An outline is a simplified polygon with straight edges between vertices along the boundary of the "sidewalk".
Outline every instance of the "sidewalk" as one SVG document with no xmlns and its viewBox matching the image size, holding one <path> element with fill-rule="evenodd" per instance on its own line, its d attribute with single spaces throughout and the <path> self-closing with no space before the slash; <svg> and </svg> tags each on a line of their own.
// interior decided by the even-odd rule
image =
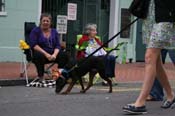
<svg viewBox="0 0 175 116">
<path fill-rule="evenodd" d="M 120 82 L 139 82 L 143 81 L 144 77 L 144 71 L 145 63 L 134 63 L 130 64 L 117 64 L 115 72 L 116 77 L 116 81 L 117 80 Z M 175 68 L 173 64 L 171 63 L 166 63 L 164 66 L 165 69 L 167 73 L 169 80 L 175 80 Z"/>
<path fill-rule="evenodd" d="M 115 73 L 117 82 L 122 83 L 135 82 L 139 82 L 143 81 L 144 75 L 144 63 L 133 63 L 131 64 L 117 64 L 116 67 Z M 4 81 L 9 81 L 9 80 L 13 82 L 16 81 L 22 81 L 25 85 L 25 79 L 24 77 L 20 77 L 20 71 L 21 73 L 20 64 L 19 62 L 0 62 L 0 84 L 1 86 Z M 165 63 L 165 68 L 167 73 L 170 80 L 175 80 L 175 68 L 171 63 L 167 63 L 166 65 Z M 28 68 L 28 77 L 31 79 L 35 78 L 37 75 L 36 71 L 35 66 L 31 63 Z M 56 69 L 56 64 L 55 67 Z"/>
</svg>

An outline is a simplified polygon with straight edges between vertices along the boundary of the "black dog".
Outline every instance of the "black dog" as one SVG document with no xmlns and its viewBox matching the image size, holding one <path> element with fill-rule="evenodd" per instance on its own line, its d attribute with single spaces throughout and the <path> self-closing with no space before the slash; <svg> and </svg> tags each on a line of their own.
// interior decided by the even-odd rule
<svg viewBox="0 0 175 116">
<path fill-rule="evenodd" d="M 67 83 L 67 80 L 71 78 L 72 80 L 67 89 L 61 94 L 66 94 L 70 93 L 70 92 L 77 81 L 79 80 L 80 84 L 82 88 L 81 92 L 84 93 L 93 85 L 93 79 L 96 73 L 98 72 L 101 78 L 108 82 L 109 88 L 109 93 L 112 93 L 112 81 L 109 79 L 110 78 L 105 76 L 105 68 L 104 57 L 98 57 L 92 56 L 84 62 L 85 59 L 81 59 L 76 62 L 74 61 L 76 60 L 70 60 L 65 67 L 66 71 L 67 70 L 73 69 L 69 72 L 63 71 L 61 76 L 60 77 L 56 79 L 56 88 L 55 92 L 58 93 L 62 92 L 61 91 Z M 89 72 L 90 73 L 89 80 L 89 82 L 86 88 L 85 89 L 82 80 L 82 76 Z M 73 65 L 74 67 L 76 63 L 78 66 L 72 69 Z"/>
</svg>

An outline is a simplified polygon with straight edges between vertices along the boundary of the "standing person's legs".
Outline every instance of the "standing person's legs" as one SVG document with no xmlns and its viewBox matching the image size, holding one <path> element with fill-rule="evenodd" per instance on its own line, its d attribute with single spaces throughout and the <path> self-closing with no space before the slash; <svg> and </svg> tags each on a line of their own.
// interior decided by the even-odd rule
<svg viewBox="0 0 175 116">
<path fill-rule="evenodd" d="M 150 98 L 147 98 L 147 101 L 162 101 L 164 96 L 163 89 L 163 88 L 160 83 L 158 79 L 156 78 L 154 82 L 153 86 L 150 93 Z"/>
<path fill-rule="evenodd" d="M 147 51 L 151 50 L 152 53 L 149 53 L 148 54 L 147 63 L 145 69 L 145 78 L 143 86 L 142 91 L 135 104 L 135 106 L 141 106 L 145 104 L 145 95 L 150 91 L 150 87 L 152 87 L 154 77 L 152 76 L 156 76 L 156 71 L 157 73 L 157 75 L 160 81 L 160 82 L 164 88 L 166 92 L 167 96 L 167 100 L 172 101 L 174 97 L 173 92 L 172 94 L 172 90 L 171 88 L 165 71 L 163 67 L 162 61 L 160 57 L 160 49 L 147 49 L 149 50 Z M 156 55 L 150 55 L 153 53 L 154 54 Z M 152 57 L 154 56 L 155 58 Z M 153 69 L 154 68 L 156 69 Z"/>
<path fill-rule="evenodd" d="M 168 51 L 167 49 L 162 49 L 161 51 L 162 63 L 165 64 L 165 62 Z"/>
<path fill-rule="evenodd" d="M 172 50 L 168 50 L 169 54 L 170 57 L 174 65 L 175 65 L 175 49 L 170 49 Z"/>
<path fill-rule="evenodd" d="M 134 104 L 129 105 L 129 104 L 122 109 L 130 113 L 140 113 L 138 114 L 146 113 L 146 109 L 145 105 L 146 99 L 149 94 L 151 89 L 156 76 L 156 75 L 158 76 L 161 83 L 165 89 L 165 90 L 167 94 L 167 100 L 171 102 L 171 104 L 174 98 L 174 95 L 171 88 L 169 83 L 168 80 L 167 76 L 163 67 L 160 55 L 161 50 L 159 49 L 154 48 L 151 48 L 147 49 L 145 57 L 146 64 L 145 67 L 145 76 L 143 84 L 142 89 L 139 96 Z"/>
<path fill-rule="evenodd" d="M 170 85 L 169 80 L 168 82 L 168 78 L 166 74 L 165 70 L 163 66 L 162 61 L 161 59 L 158 59 L 157 64 L 157 76 L 160 78 L 158 78 L 161 84 L 165 90 L 165 91 L 167 95 L 167 99 L 168 101 L 172 101 L 174 98 L 175 97 Z"/>
<path fill-rule="evenodd" d="M 158 79 L 156 78 L 154 82 L 153 86 L 149 95 L 147 99 L 147 101 L 162 101 L 164 96 L 163 89 L 163 88 Z M 162 62 L 165 63 L 165 61 L 168 50 L 164 49 L 162 49 L 161 52 Z"/>
<path fill-rule="evenodd" d="M 145 76 L 142 88 L 142 90 L 134 105 L 137 107 L 144 106 L 145 104 L 146 99 L 149 94 L 152 87 L 154 81 L 157 74 L 156 75 L 157 71 L 156 68 L 157 60 L 159 59 L 160 55 L 160 49 L 150 48 L 151 49 L 147 49 L 145 57 Z"/>
</svg>

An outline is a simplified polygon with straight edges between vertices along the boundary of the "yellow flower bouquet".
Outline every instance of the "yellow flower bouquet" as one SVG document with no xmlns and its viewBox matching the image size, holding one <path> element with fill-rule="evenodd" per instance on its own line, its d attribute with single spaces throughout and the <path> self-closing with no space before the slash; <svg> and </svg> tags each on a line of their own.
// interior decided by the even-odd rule
<svg viewBox="0 0 175 116">
<path fill-rule="evenodd" d="M 24 40 L 20 40 L 19 42 L 19 46 L 21 50 L 26 50 L 30 48 L 30 47 Z"/>
<path fill-rule="evenodd" d="M 19 43 L 19 47 L 23 52 L 26 56 L 27 61 L 31 61 L 32 58 L 31 53 L 30 47 L 24 40 L 20 40 Z"/>
</svg>

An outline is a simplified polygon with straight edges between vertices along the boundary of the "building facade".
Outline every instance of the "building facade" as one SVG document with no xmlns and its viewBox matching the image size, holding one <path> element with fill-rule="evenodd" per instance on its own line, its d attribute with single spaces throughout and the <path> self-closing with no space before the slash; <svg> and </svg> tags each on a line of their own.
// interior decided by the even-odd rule
<svg viewBox="0 0 175 116">
<path fill-rule="evenodd" d="M 77 3 L 77 21 L 68 21 L 68 30 L 67 34 L 63 35 L 63 37 L 67 44 L 67 48 L 72 51 L 73 55 L 75 52 L 75 48 L 74 46 L 76 42 L 76 35 L 82 33 L 84 26 L 88 23 L 96 23 L 98 26 L 98 34 L 102 39 L 103 42 L 106 42 L 109 38 L 113 36 L 134 19 L 135 18 L 128 13 L 128 8 L 132 0 L 0 0 L 0 62 L 10 61 L 14 61 L 18 62 L 21 61 L 21 52 L 19 48 L 19 40 L 24 38 L 24 22 L 36 22 L 37 25 L 39 21 L 39 17 L 42 12 L 48 12 L 52 14 L 53 18 L 53 27 L 56 27 L 56 15 L 67 15 L 67 3 Z M 133 62 L 138 61 L 144 61 L 144 55 L 145 47 L 142 43 L 141 34 L 141 21 L 139 21 L 133 25 L 125 31 L 119 36 L 113 42 L 109 43 L 108 47 L 115 47 L 117 43 L 123 42 L 127 42 L 125 49 L 126 54 L 127 52 L 127 60 L 132 59 Z"/>
<path fill-rule="evenodd" d="M 144 46 L 142 42 L 142 38 L 141 25 L 142 25 L 141 21 L 138 21 L 138 22 L 134 24 L 121 34 L 115 40 L 108 45 L 115 48 L 116 43 L 125 42 L 127 43 L 125 50 L 126 51 L 121 51 L 120 55 L 125 54 L 122 52 L 125 52 L 126 56 L 126 62 L 130 60 L 128 59 L 132 59 L 133 62 L 140 61 L 144 61 L 145 45 Z M 129 13 L 128 8 L 130 5 L 132 1 L 133 0 L 111 0 L 110 7 L 110 16 L 109 29 L 109 38 L 116 34 L 117 33 L 122 29 L 128 24 L 132 22 L 135 18 Z"/>
<path fill-rule="evenodd" d="M 38 17 L 41 11 L 41 0 L 0 0 L 0 60 L 1 62 L 10 61 L 21 61 L 21 52 L 19 48 L 19 41 L 20 39 L 24 39 L 24 22 L 38 22 Z"/>
</svg>

